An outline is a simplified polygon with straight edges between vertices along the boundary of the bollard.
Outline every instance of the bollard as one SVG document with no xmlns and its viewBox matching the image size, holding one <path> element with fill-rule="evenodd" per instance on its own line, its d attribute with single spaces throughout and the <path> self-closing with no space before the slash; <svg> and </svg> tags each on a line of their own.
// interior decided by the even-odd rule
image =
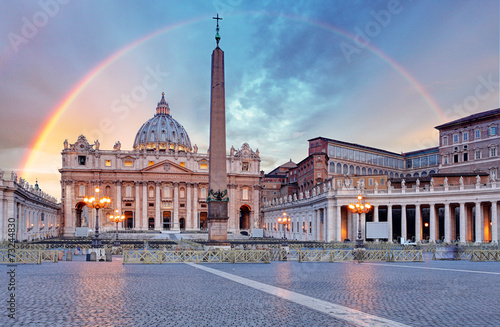
<svg viewBox="0 0 500 327">
<path fill-rule="evenodd" d="M 105 253 L 106 261 L 107 262 L 112 262 L 112 254 L 111 252 L 107 252 Z"/>
<path fill-rule="evenodd" d="M 72 261 L 72 251 L 70 250 L 68 250 L 66 254 L 66 261 Z"/>
<path fill-rule="evenodd" d="M 97 254 L 95 253 L 97 252 L 91 252 L 90 254 L 89 261 L 96 261 Z"/>
</svg>

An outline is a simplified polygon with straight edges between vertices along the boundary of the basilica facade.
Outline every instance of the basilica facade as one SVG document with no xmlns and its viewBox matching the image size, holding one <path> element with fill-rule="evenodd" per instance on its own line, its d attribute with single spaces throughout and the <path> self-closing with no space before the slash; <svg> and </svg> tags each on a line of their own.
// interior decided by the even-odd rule
<svg viewBox="0 0 500 327">
<path fill-rule="evenodd" d="M 122 150 L 120 141 L 111 149 L 101 149 L 98 140 L 91 144 L 82 134 L 74 143 L 64 142 L 61 173 L 63 234 L 67 236 L 74 235 L 77 227 L 88 227 L 92 230 L 95 225 L 96 211 L 88 209 L 84 201 L 85 196 L 93 196 L 97 186 L 100 190 L 99 196 L 108 196 L 112 201 L 108 208 L 99 210 L 99 223 L 102 230 L 111 230 L 116 226 L 107 218 L 117 210 L 126 217 L 120 228 L 134 230 L 179 231 L 198 231 L 207 229 L 207 215 L 208 207 L 206 201 L 209 191 L 208 187 L 209 153 L 199 153 L 196 145 L 192 146 L 189 136 L 183 126 L 172 117 L 168 103 L 162 95 L 154 116 L 140 127 L 135 138 L 132 150 Z M 259 180 L 260 174 L 260 159 L 258 150 L 251 149 L 245 142 L 238 150 L 232 147 L 227 157 L 229 211 L 228 232 L 236 233 L 258 227 L 260 207 Z"/>
</svg>

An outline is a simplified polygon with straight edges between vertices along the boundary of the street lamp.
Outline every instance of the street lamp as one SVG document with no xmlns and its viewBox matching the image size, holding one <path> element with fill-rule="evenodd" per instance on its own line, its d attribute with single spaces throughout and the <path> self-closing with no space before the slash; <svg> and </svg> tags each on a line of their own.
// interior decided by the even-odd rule
<svg viewBox="0 0 500 327">
<path fill-rule="evenodd" d="M 110 215 L 109 218 L 112 221 L 116 223 L 116 238 L 114 244 L 115 247 L 120 246 L 120 243 L 118 239 L 118 223 L 124 221 L 125 217 L 124 215 L 120 215 L 118 209 L 115 210 L 115 215 Z"/>
<path fill-rule="evenodd" d="M 284 236 L 284 241 L 283 246 L 285 246 L 287 245 L 286 240 L 286 229 L 291 222 L 291 217 L 287 216 L 286 212 L 283 212 L 283 216 L 278 217 L 278 223 L 284 226 L 283 228 Z"/>
<path fill-rule="evenodd" d="M 356 248 L 362 248 L 363 246 L 363 242 L 361 230 L 361 214 L 369 212 L 371 208 L 371 204 L 363 202 L 363 197 L 359 194 L 357 198 L 358 200 L 359 201 L 355 204 L 349 203 L 348 207 L 351 212 L 359 214 L 358 215 L 358 233 L 356 243 Z"/>
<path fill-rule="evenodd" d="M 95 233 L 94 238 L 92 241 L 92 248 L 102 248 L 101 240 L 99 238 L 99 219 L 98 215 L 99 209 L 103 209 L 108 207 L 111 201 L 110 198 L 105 196 L 101 198 L 99 196 L 100 189 L 97 186 L 95 189 L 95 196 L 90 197 L 84 197 L 84 201 L 89 208 L 96 208 L 96 218 Z"/>
</svg>

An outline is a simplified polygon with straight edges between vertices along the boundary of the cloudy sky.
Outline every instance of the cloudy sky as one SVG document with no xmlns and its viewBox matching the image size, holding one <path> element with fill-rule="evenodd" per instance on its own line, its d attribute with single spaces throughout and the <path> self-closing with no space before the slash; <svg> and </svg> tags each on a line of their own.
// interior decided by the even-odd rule
<svg viewBox="0 0 500 327">
<path fill-rule="evenodd" d="M 220 46 L 225 52 L 227 131 L 227 145 L 239 148 L 245 142 L 261 152 L 261 169 L 267 172 L 290 159 L 298 162 L 307 156 L 307 139 L 319 136 L 357 143 L 400 153 L 437 145 L 436 125 L 474 113 L 499 107 L 499 0 L 467 1 L 384 1 L 362 0 L 270 1 L 216 0 L 212 1 L 39 0 L 35 1 L 1 1 L 0 9 L 0 168 L 9 173 L 14 170 L 33 184 L 37 177 L 41 188 L 60 199 L 59 172 L 64 139 L 73 144 L 81 133 L 91 142 L 98 138 L 102 149 L 110 149 L 118 139 L 124 149 L 131 149 L 136 132 L 154 113 L 156 105 L 164 91 L 174 118 L 184 126 L 194 144 L 204 153 L 208 147 L 210 88 L 210 57 L 215 44 L 215 21 L 211 18 L 218 12 L 222 17 Z"/>
</svg>

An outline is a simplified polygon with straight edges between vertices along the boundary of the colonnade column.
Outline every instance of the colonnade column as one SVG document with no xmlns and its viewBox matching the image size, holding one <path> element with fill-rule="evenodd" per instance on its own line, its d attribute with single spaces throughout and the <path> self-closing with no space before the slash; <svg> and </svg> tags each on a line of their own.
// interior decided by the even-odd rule
<svg viewBox="0 0 500 327">
<path fill-rule="evenodd" d="M 375 222 L 379 222 L 379 206 L 375 205 L 374 208 L 373 221 Z M 375 239 L 376 242 L 380 241 L 378 240 L 380 239 Z M 366 226 L 366 224 L 363 225 Z"/>
<path fill-rule="evenodd" d="M 476 202 L 475 205 L 475 234 L 476 238 L 474 242 L 479 243 L 483 242 L 484 230 L 484 223 L 481 205 L 481 202 Z"/>
<path fill-rule="evenodd" d="M 347 238 L 348 238 L 355 241 L 356 237 L 357 229 L 355 232 L 354 228 L 356 225 L 353 221 L 355 215 L 349 210 L 347 210 Z"/>
<path fill-rule="evenodd" d="M 388 205 L 387 208 L 387 213 L 388 231 L 388 242 L 391 243 L 393 242 L 393 226 L 392 209 L 392 205 Z"/>
<path fill-rule="evenodd" d="M 239 228 L 239 222 L 238 217 L 240 216 L 235 215 L 236 209 L 235 210 L 236 198 L 236 190 L 237 184 L 231 183 L 230 182 L 227 186 L 229 191 L 228 218 L 229 216 L 228 225 L 228 230 L 238 230 Z"/>
<path fill-rule="evenodd" d="M 157 230 L 161 230 L 162 228 L 162 220 L 160 208 L 161 204 L 160 193 L 161 182 L 155 182 L 155 229 Z"/>
<path fill-rule="evenodd" d="M 465 203 L 461 202 L 459 205 L 459 209 L 460 229 L 460 243 L 466 243 L 467 241 L 467 230 L 466 226 L 467 221 L 465 209 Z"/>
<path fill-rule="evenodd" d="M 135 225 L 135 228 L 144 230 L 143 220 L 141 219 L 140 210 L 140 187 L 141 183 L 140 182 L 136 182 L 134 183 L 135 191 L 135 217 L 134 221 Z"/>
<path fill-rule="evenodd" d="M 429 240 L 431 242 L 435 242 L 436 240 L 437 231 L 436 220 L 436 211 L 435 204 L 430 204 L 430 212 L 429 233 L 430 231 Z"/>
<path fill-rule="evenodd" d="M 259 223 L 261 222 L 259 221 L 260 215 L 260 210 L 256 209 L 261 207 L 259 206 L 260 200 L 260 185 L 256 184 L 257 185 L 254 185 L 253 203 L 252 210 L 252 214 L 253 218 L 251 222 L 250 229 L 257 228 L 262 228 Z"/>
<path fill-rule="evenodd" d="M 450 205 L 449 203 L 445 203 L 444 208 L 444 225 L 445 237 L 444 241 L 446 242 L 450 242 L 451 240 L 451 222 Z"/>
<path fill-rule="evenodd" d="M 191 225 L 193 229 L 197 230 L 199 229 L 198 212 L 198 197 L 199 187 L 199 183 L 194 183 L 193 205 L 192 221 L 192 225 Z"/>
<path fill-rule="evenodd" d="M 401 205 L 401 238 L 405 240 L 406 242 L 407 238 L 407 228 L 406 209 L 406 205 Z"/>
<path fill-rule="evenodd" d="M 421 208 L 420 204 L 415 204 L 415 242 L 419 242 L 422 241 L 422 229 Z"/>
<path fill-rule="evenodd" d="M 338 224 L 338 219 L 334 214 L 334 210 L 332 206 L 326 206 L 328 207 L 324 209 L 327 211 L 323 213 L 323 241 L 330 242 L 335 241 L 335 232 L 336 227 Z M 321 222 L 318 223 L 321 224 Z"/>
<path fill-rule="evenodd" d="M 174 187 L 174 192 L 173 211 L 173 220 L 171 225 L 171 229 L 176 230 L 180 229 L 179 228 L 179 185 L 178 181 L 173 183 Z"/>
<path fill-rule="evenodd" d="M 341 206 L 337 204 L 336 208 L 335 227 L 336 230 L 334 235 L 335 239 L 333 240 L 341 242 L 342 240 L 342 223 L 341 210 Z M 330 219 L 327 220 L 327 221 L 328 222 Z M 331 241 L 329 240 L 327 239 L 327 241 Z M 333 210 L 332 213 L 333 215 Z"/>
<path fill-rule="evenodd" d="M 142 182 L 142 214 L 143 226 L 145 230 L 149 229 L 148 212 L 148 196 L 147 192 L 148 184 L 147 182 Z"/>
<path fill-rule="evenodd" d="M 491 234 L 492 242 L 497 242 L 499 241 L 498 236 L 499 236 L 498 219 L 497 201 L 492 201 L 491 204 L 491 224 L 492 230 Z"/>
<path fill-rule="evenodd" d="M 187 183 L 186 190 L 186 211 L 185 224 L 184 229 L 191 229 L 192 225 L 191 226 L 192 216 L 192 183 Z"/>
</svg>

